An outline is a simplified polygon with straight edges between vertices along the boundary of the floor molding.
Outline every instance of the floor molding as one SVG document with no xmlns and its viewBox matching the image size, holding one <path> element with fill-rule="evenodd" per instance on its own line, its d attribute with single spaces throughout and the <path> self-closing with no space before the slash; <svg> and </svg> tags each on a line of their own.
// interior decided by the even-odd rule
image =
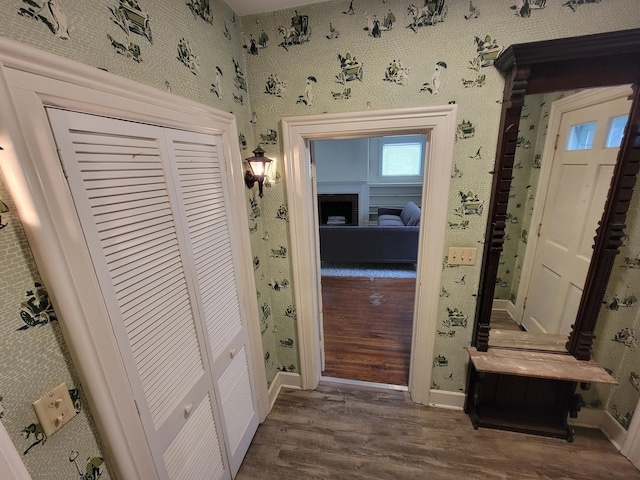
<svg viewBox="0 0 640 480">
<path fill-rule="evenodd" d="M 569 425 L 575 426 L 600 429 L 603 433 L 618 450 L 621 450 L 628 433 L 615 419 L 609 412 L 603 409 L 593 408 L 582 408 L 576 419 L 569 418 Z"/>
<path fill-rule="evenodd" d="M 578 417 L 574 419 L 569 417 L 568 419 L 568 423 L 573 426 L 583 427 L 590 428 L 596 428 L 601 429 L 604 422 L 605 413 L 604 409 L 583 407 L 578 414 Z"/>
<path fill-rule="evenodd" d="M 432 407 L 442 408 L 456 410 L 463 410 L 466 396 L 464 393 L 451 391 L 439 390 L 431 389 L 430 392 L 428 405 Z"/>
<path fill-rule="evenodd" d="M 494 299 L 493 306 L 492 310 L 506 311 L 510 315 L 513 320 L 515 311 L 515 306 L 510 300 L 506 300 Z"/>
<path fill-rule="evenodd" d="M 268 389 L 269 401 L 269 410 L 271 410 L 282 388 L 286 388 L 300 390 L 301 388 L 301 379 L 300 374 L 288 372 L 278 372 L 272 382 Z"/>
<path fill-rule="evenodd" d="M 603 421 L 600 427 L 601 430 L 605 435 L 618 450 L 621 450 L 628 433 L 608 411 L 604 411 Z"/>
</svg>

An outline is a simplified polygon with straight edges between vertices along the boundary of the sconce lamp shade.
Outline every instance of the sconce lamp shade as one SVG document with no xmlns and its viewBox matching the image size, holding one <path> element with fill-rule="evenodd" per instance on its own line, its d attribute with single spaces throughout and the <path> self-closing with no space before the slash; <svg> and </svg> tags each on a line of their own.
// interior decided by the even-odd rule
<svg viewBox="0 0 640 480">
<path fill-rule="evenodd" d="M 9 210 L 6 204 L 1 200 L 0 201 L 0 229 L 5 227 L 8 224 L 4 223 L 5 224 L 2 223 L 1 214 L 4 213 L 8 212 Z"/>
<path fill-rule="evenodd" d="M 259 196 L 263 198 L 263 185 L 264 179 L 268 165 L 272 162 L 272 160 L 264 156 L 265 151 L 258 146 L 253 152 L 255 156 L 245 159 L 249 166 L 249 170 L 246 171 L 245 176 L 245 183 L 248 188 L 252 188 L 256 181 L 258 182 L 259 190 Z"/>
</svg>

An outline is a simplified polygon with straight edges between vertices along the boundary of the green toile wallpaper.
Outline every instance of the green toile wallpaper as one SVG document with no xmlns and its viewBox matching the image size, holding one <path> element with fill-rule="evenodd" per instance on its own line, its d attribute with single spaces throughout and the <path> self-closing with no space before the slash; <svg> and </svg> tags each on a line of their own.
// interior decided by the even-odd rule
<svg viewBox="0 0 640 480">
<path fill-rule="evenodd" d="M 254 144 L 247 88 L 247 76 L 240 20 L 222 0 L 155 1 L 149 0 L 9 0 L 0 3 L 0 36 L 119 75 L 234 114 L 237 119 L 241 152 L 249 156 Z M 1 223 L 8 226 L 0 231 L 0 328 L 3 332 L 0 351 L 0 417 L 33 478 L 110 478 L 90 413 L 86 409 L 82 390 L 30 251 L 14 206 L 4 186 L 0 181 L 0 198 L 9 206 L 10 212 L 1 214 Z M 277 282 L 289 277 L 288 273 L 272 277 L 267 243 L 268 231 L 255 193 L 247 189 L 247 212 L 254 217 L 251 227 L 258 300 L 262 314 L 263 340 L 269 382 L 280 368 L 295 369 L 297 351 L 293 347 L 295 332 L 284 330 L 276 337 L 279 324 L 294 325 L 295 312 L 289 290 L 279 290 Z M 78 398 L 83 409 L 78 417 L 48 440 L 41 431 L 31 405 L 45 391 L 63 380 Z M 282 308 L 272 313 L 272 295 L 281 299 Z M 270 206 L 263 209 L 274 218 L 280 205 Z M 284 345 L 279 363 L 276 343 Z"/>
<path fill-rule="evenodd" d="M 275 161 L 262 199 L 247 189 L 247 208 L 268 383 L 280 371 L 298 371 L 296 316 L 291 277 L 286 180 L 281 175 L 280 117 L 456 103 L 460 106 L 452 175 L 446 245 L 482 245 L 494 158 L 503 81 L 491 62 L 509 44 L 640 27 L 636 0 L 604 0 L 595 3 L 558 0 L 441 0 L 428 2 L 405 0 L 338 0 L 239 19 L 222 0 L 46 0 L 8 0 L 0 3 L 0 36 L 235 114 L 237 119 L 241 152 L 247 158 L 258 142 Z M 0 287 L 11 289 L 11 296 L 1 295 L 0 325 L 6 333 L 1 353 L 0 416 L 21 455 L 34 479 L 82 475 L 102 457 L 98 436 L 86 407 L 70 429 L 40 442 L 31 405 L 52 375 L 83 395 L 55 320 L 42 324 L 43 312 L 23 331 L 22 304 L 46 306 L 36 268 L 14 212 L 1 216 L 10 225 L 0 232 L 0 261 L 10 275 L 3 275 Z M 603 307 L 595 349 L 596 359 L 618 378 L 620 386 L 588 392 L 589 404 L 604 406 L 626 428 L 640 396 L 638 343 L 639 317 L 634 288 L 640 269 L 638 196 L 629 217 L 629 236 L 610 283 L 607 303 Z M 464 392 L 467 363 L 466 347 L 470 341 L 480 267 L 446 267 L 444 253 L 438 328 L 447 334 L 437 338 L 433 388 Z M 108 469 L 101 463 L 96 474 L 109 479 Z M 11 201 L 1 185 L 0 198 L 11 207 Z M 452 322 L 451 311 L 468 322 Z M 38 393 L 23 390 L 23 383 L 30 383 Z M 523 237 L 515 224 L 511 237 Z M 517 285 L 517 277 L 506 279 L 508 285 Z M 8 235 L 22 236 L 20 240 L 7 240 Z M 468 208 L 468 199 L 474 199 L 475 208 Z"/>
<path fill-rule="evenodd" d="M 281 117 L 457 103 L 459 110 L 447 225 L 446 247 L 466 245 L 482 248 L 495 152 L 504 80 L 492 66 L 496 56 L 511 44 L 640 27 L 636 1 L 569 2 L 558 0 L 446 0 L 419 2 L 396 0 L 336 0 L 281 11 L 243 17 L 244 39 L 248 52 L 249 90 L 256 136 L 273 159 L 282 159 L 278 136 Z M 468 359 L 465 349 L 470 342 L 480 267 L 449 267 L 444 260 L 438 324 L 432 388 L 464 392 Z M 516 260 L 523 255 L 531 212 L 529 189 L 521 189 L 537 178 L 544 140 L 544 112 L 540 106 L 546 100 L 530 98 L 528 102 L 529 117 L 522 125 L 521 140 L 519 165 L 527 176 L 513 184 L 514 205 L 508 232 L 513 242 L 506 249 L 496 294 L 508 300 L 517 291 L 519 273 Z M 604 403 L 617 419 L 630 416 L 640 395 L 627 379 L 620 363 L 624 354 L 637 356 L 637 345 L 609 347 L 616 332 L 600 334 L 595 347 L 595 357 L 621 381 L 616 391 L 603 391 L 589 403 Z M 274 165 L 279 187 L 265 194 L 262 208 L 274 210 L 286 202 L 280 165 Z M 285 224 L 269 227 L 269 249 L 286 250 L 288 234 Z M 290 272 L 288 264 L 270 258 L 272 273 Z M 639 250 L 627 253 L 631 265 Z M 632 330 L 630 319 L 617 322 Z M 631 274 L 634 267 L 622 269 Z M 605 320 L 609 311 L 603 308 Z"/>
<path fill-rule="evenodd" d="M 3 424 L 33 479 L 74 478 L 80 474 L 95 474 L 97 478 L 110 479 L 108 470 L 83 391 L 63 339 L 53 307 L 38 272 L 13 202 L 6 189 L 4 178 L 0 174 L 0 206 L 6 205 L 8 212 L 0 214 L 0 324 L 0 420 Z M 78 414 L 61 429 L 49 438 L 45 435 L 31 404 L 47 392 L 62 382 L 66 383 Z"/>
</svg>

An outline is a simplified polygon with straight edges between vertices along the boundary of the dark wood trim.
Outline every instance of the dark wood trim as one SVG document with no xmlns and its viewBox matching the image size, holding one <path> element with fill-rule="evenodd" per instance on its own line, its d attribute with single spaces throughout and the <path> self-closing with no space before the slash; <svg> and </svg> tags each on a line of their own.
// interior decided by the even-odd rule
<svg viewBox="0 0 640 480">
<path fill-rule="evenodd" d="M 480 351 L 487 351 L 490 326 L 490 315 L 500 254 L 504 238 L 506 207 L 513 166 L 513 160 L 521 110 L 525 95 L 577 88 L 586 88 L 630 84 L 635 86 L 629 126 L 620 151 L 604 213 L 595 239 L 594 252 L 575 324 L 567 346 L 570 353 L 582 360 L 590 359 L 595 326 L 615 257 L 618 253 L 624 233 L 626 215 L 640 165 L 640 105 L 637 86 L 640 81 L 640 29 L 622 31 L 514 45 L 510 46 L 495 62 L 495 66 L 506 78 L 492 193 L 489 206 L 489 213 L 472 343 Z"/>
<path fill-rule="evenodd" d="M 477 371 L 472 363 L 469 369 L 470 387 L 465 405 L 465 411 L 469 416 L 474 428 L 490 428 L 564 439 L 573 442 L 573 430 L 568 424 L 568 416 L 576 403 L 575 396 L 576 382 L 482 372 Z"/>
<path fill-rule="evenodd" d="M 483 297 L 493 299 L 495 290 L 495 282 L 501 253 L 503 249 L 505 233 L 507 209 L 517 142 L 518 130 L 530 69 L 526 68 L 514 68 L 511 73 L 511 78 L 505 89 L 502 106 L 501 123 L 505 128 L 500 130 L 498 142 L 498 153 L 496 159 L 496 166 L 493 173 L 492 191 L 493 195 L 489 210 L 489 220 L 486 230 L 482 269 L 480 279 L 480 292 Z M 479 301 L 477 305 L 476 320 L 474 327 L 474 345 L 480 351 L 487 351 L 489 339 L 491 313 L 493 302 Z"/>
</svg>

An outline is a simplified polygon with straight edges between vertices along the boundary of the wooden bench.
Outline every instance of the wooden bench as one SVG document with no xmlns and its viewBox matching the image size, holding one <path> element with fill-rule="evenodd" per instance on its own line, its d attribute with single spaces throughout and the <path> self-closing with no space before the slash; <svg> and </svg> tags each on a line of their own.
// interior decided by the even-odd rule
<svg viewBox="0 0 640 480">
<path fill-rule="evenodd" d="M 581 406 L 581 396 L 575 392 L 579 382 L 584 390 L 592 383 L 618 384 L 616 380 L 605 370 L 593 361 L 581 361 L 569 354 L 550 351 L 520 350 L 512 348 L 492 347 L 486 352 L 480 352 L 474 347 L 468 347 L 471 362 L 469 371 L 470 379 L 465 408 L 475 428 L 486 427 L 564 438 L 568 441 L 573 441 L 573 433 L 567 422 L 569 415 L 576 416 Z"/>
</svg>

